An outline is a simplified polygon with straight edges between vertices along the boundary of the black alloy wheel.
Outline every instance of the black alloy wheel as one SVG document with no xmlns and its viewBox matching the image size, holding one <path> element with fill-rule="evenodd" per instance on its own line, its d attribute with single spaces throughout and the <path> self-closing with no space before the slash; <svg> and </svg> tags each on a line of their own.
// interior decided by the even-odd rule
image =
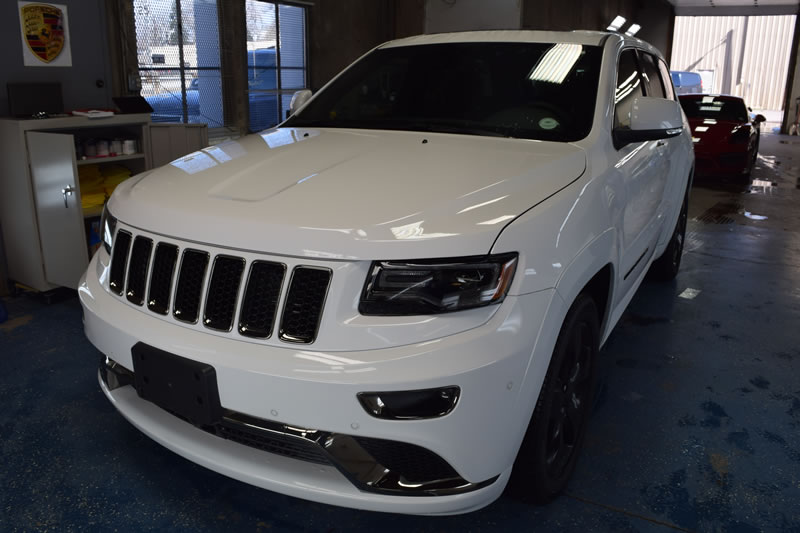
<svg viewBox="0 0 800 533">
<path fill-rule="evenodd" d="M 672 281 L 677 275 L 679 270 L 683 253 L 686 229 L 688 220 L 688 191 L 684 198 L 678 219 L 669 243 L 661 257 L 654 261 L 650 269 L 651 276 L 662 281 Z"/>
<path fill-rule="evenodd" d="M 533 415 L 515 462 L 509 486 L 511 492 L 522 499 L 536 503 L 545 503 L 551 500 L 564 489 L 575 467 L 584 436 L 591 409 L 594 391 L 595 360 L 599 344 L 599 325 L 597 309 L 593 299 L 588 294 L 581 294 L 572 305 L 563 323 Z"/>
</svg>

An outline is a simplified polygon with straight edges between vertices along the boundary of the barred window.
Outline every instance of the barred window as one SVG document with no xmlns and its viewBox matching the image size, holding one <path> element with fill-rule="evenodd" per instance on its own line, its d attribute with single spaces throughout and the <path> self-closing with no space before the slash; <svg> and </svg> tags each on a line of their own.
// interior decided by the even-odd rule
<svg viewBox="0 0 800 533">
<path fill-rule="evenodd" d="M 306 15 L 305 8 L 301 7 L 257 0 L 246 0 L 248 96 L 250 110 L 249 115 L 250 131 L 259 131 L 275 125 L 286 117 L 292 95 L 296 91 L 307 87 L 306 40 Z"/>
<path fill-rule="evenodd" d="M 238 72 L 246 71 L 248 89 L 249 131 L 259 131 L 275 125 L 286 117 L 292 94 L 307 86 L 306 37 L 306 7 L 256 0 L 234 2 L 218 0 L 131 0 L 133 4 L 136 34 L 136 47 L 142 95 L 153 108 L 152 121 L 160 122 L 207 123 L 210 129 L 227 128 L 235 113 L 226 108 L 235 100 L 226 95 L 223 81 Z M 239 68 L 229 65 L 223 70 L 220 55 L 220 35 L 219 10 L 243 9 L 246 17 L 246 34 L 240 37 L 246 41 L 247 56 L 236 60 Z"/>
<path fill-rule="evenodd" d="M 139 71 L 142 87 L 141 93 L 153 108 L 152 121 L 159 122 L 207 123 L 210 128 L 224 127 L 223 99 L 221 77 L 217 0 L 133 0 L 134 10 Z"/>
</svg>

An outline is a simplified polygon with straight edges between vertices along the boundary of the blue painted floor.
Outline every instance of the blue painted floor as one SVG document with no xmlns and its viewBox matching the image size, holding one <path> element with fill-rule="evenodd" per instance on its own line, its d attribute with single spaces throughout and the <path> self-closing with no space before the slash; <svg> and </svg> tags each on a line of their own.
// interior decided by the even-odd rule
<svg viewBox="0 0 800 533">
<path fill-rule="evenodd" d="M 601 354 L 598 394 L 585 448 L 567 493 L 546 507 L 532 507 L 505 497 L 483 510 L 464 516 L 434 518 L 398 516 L 336 508 L 278 495 L 234 481 L 190 463 L 148 439 L 116 413 L 99 390 L 96 379 L 97 352 L 83 336 L 79 302 L 74 298 L 47 306 L 31 294 L 4 299 L 10 316 L 0 330 L 0 531 L 134 531 L 157 530 L 202 531 L 669 531 L 800 531 L 800 140 L 770 134 L 762 139 L 762 151 L 751 192 L 699 182 L 693 191 L 687 247 L 681 274 L 673 284 L 644 283 Z"/>
</svg>

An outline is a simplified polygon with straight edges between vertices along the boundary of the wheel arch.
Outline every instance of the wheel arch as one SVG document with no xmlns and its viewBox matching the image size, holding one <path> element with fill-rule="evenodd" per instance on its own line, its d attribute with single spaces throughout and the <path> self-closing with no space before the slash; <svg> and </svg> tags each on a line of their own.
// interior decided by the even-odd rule
<svg viewBox="0 0 800 533">
<path fill-rule="evenodd" d="M 613 229 L 609 229 L 581 250 L 565 270 L 556 285 L 556 290 L 569 308 L 581 293 L 587 292 L 592 296 L 598 309 L 601 339 L 605 339 L 607 331 L 615 325 L 609 323 L 609 319 L 612 315 L 611 310 L 614 300 L 614 295 L 618 253 L 617 240 L 617 232 Z"/>
</svg>

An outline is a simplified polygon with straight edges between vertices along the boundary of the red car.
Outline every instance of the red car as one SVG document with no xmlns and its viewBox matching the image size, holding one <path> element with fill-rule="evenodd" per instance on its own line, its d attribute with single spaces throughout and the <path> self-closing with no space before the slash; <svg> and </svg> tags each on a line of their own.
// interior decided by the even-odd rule
<svg viewBox="0 0 800 533">
<path fill-rule="evenodd" d="M 760 135 L 760 124 L 766 120 L 763 115 L 757 115 L 751 120 L 749 110 L 741 97 L 722 95 L 692 94 L 679 96 L 680 102 L 691 126 L 696 160 L 696 174 L 745 180 L 748 180 L 757 157 Z"/>
</svg>

